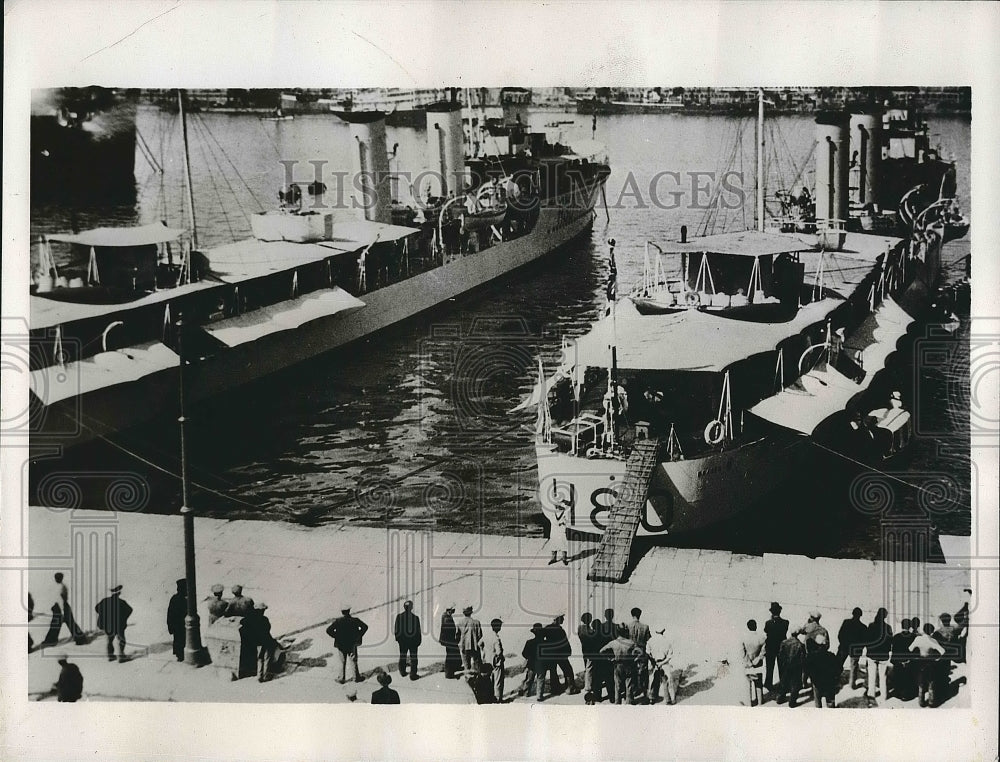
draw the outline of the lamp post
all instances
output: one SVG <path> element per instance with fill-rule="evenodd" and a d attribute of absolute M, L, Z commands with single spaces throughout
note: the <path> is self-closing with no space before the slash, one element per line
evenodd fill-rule
<path fill-rule="evenodd" d="M 189 505 L 186 442 L 185 430 L 187 419 L 185 415 L 184 375 L 185 361 L 183 347 L 184 322 L 180 314 L 176 323 L 176 336 L 179 361 L 179 417 L 182 502 L 180 512 L 183 518 L 184 536 L 186 592 L 185 640 L 184 662 L 194 666 L 202 666 L 210 662 L 207 651 L 202 644 L 200 630 L 200 622 L 197 610 L 196 575 L 194 532 L 194 509 Z"/>

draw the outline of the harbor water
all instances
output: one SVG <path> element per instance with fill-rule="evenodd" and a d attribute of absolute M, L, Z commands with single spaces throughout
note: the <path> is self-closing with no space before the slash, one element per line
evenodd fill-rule
<path fill-rule="evenodd" d="M 535 496 L 534 412 L 510 413 L 536 382 L 538 356 L 551 373 L 565 338 L 581 335 L 605 305 L 609 238 L 615 238 L 620 293 L 641 277 L 645 243 L 677 240 L 683 225 L 695 236 L 708 221 L 715 233 L 753 225 L 754 127 L 744 119 L 715 115 L 598 116 L 593 137 L 605 144 L 613 171 L 607 183 L 608 215 L 599 203 L 592 233 L 524 270 L 367 339 L 190 409 L 188 452 L 193 504 L 201 516 L 320 524 L 339 522 L 539 536 L 547 529 Z M 915 409 L 918 438 L 908 451 L 885 464 L 886 477 L 819 448 L 809 469 L 731 523 L 695 537 L 675 538 L 678 544 L 748 553 L 774 552 L 845 557 L 879 557 L 885 523 L 902 517 L 930 523 L 942 534 L 970 533 L 969 382 L 968 319 L 952 337 L 927 326 L 912 352 L 920 361 L 892 369 Z M 188 124 L 199 241 L 202 249 L 250 236 L 249 214 L 275 207 L 291 161 L 296 181 L 314 180 L 312 161 L 326 161 L 324 181 L 333 188 L 332 172 L 348 169 L 349 129 L 333 116 L 300 116 L 288 121 L 264 121 L 253 115 L 194 114 Z M 139 425 L 106 441 L 96 440 L 31 464 L 31 503 L 106 505 L 115 474 L 136 474 L 131 493 L 117 496 L 121 508 L 171 514 L 180 508 L 178 425 L 172 417 Z M 58 203 L 32 209 L 32 233 L 161 220 L 186 226 L 179 117 L 140 107 L 136 123 L 152 161 L 136 156 L 136 203 L 116 206 Z M 811 184 L 813 122 L 809 116 L 782 117 L 767 122 L 768 187 Z M 969 210 L 970 122 L 962 118 L 931 118 L 932 141 L 956 161 L 961 205 Z M 397 147 L 391 169 L 416 176 L 424 167 L 424 131 L 389 128 L 388 143 Z M 968 241 L 947 245 L 943 256 L 949 281 L 964 277 Z M 712 189 L 730 169 L 727 209 L 706 220 Z M 576 115 L 574 125 L 560 125 L 564 142 L 592 138 L 592 118 Z M 540 112 L 532 114 L 533 127 L 573 116 Z M 78 485 L 70 497 L 56 488 L 68 479 Z"/>

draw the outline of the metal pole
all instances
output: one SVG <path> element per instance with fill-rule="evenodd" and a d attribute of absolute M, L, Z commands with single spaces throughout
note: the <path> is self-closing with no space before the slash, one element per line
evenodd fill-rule
<path fill-rule="evenodd" d="M 758 110 L 757 131 L 758 135 L 757 158 L 757 195 L 756 200 L 757 230 L 762 232 L 764 228 L 764 154 L 765 148 L 764 125 L 764 96 L 763 89 L 758 89 Z"/>
<path fill-rule="evenodd" d="M 194 666 L 202 666 L 210 661 L 201 640 L 199 616 L 197 610 L 196 573 L 194 531 L 194 512 L 189 503 L 186 443 L 185 431 L 187 419 L 185 415 L 184 398 L 184 371 L 185 361 L 183 351 L 184 321 L 179 318 L 176 324 L 177 330 L 177 346 L 179 358 L 179 388 L 180 414 L 178 419 L 180 435 L 182 505 L 180 511 L 183 518 L 187 609 L 185 619 L 185 639 L 184 662 Z"/>
<path fill-rule="evenodd" d="M 194 248 L 198 248 L 197 226 L 196 226 L 194 202 L 189 155 L 186 117 L 184 109 L 184 91 L 178 88 L 178 103 L 181 122 L 184 153 L 185 181 L 187 188 L 187 203 L 189 215 L 191 222 L 192 241 Z"/>

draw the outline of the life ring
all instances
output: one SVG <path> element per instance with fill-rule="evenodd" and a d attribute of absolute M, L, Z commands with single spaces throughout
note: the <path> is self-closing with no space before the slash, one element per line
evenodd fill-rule
<path fill-rule="evenodd" d="M 722 442 L 725 434 L 725 426 L 720 420 L 712 420 L 706 427 L 704 431 L 704 438 L 707 444 L 714 446 Z"/>
<path fill-rule="evenodd" d="M 700 299 L 698 293 L 694 291 L 689 291 L 685 293 L 684 300 L 685 304 L 689 307 L 695 307 L 699 305 Z"/>

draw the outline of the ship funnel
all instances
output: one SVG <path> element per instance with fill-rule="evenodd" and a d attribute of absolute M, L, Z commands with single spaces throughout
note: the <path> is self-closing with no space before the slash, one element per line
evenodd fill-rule
<path fill-rule="evenodd" d="M 881 154 L 881 139 L 882 117 L 880 112 L 875 109 L 867 110 L 852 114 L 850 118 L 850 151 L 852 168 L 852 177 L 856 176 L 857 182 L 851 183 L 857 190 L 856 202 L 861 205 L 876 204 L 878 195 Z"/>
<path fill-rule="evenodd" d="M 353 207 L 361 218 L 374 222 L 391 223 L 390 176 L 387 149 L 385 114 L 378 111 L 362 111 L 358 112 L 342 112 L 339 117 L 350 124 L 352 167 L 353 176 L 351 186 L 354 198 Z"/>
<path fill-rule="evenodd" d="M 822 112 L 816 116 L 816 184 L 815 193 L 817 222 L 826 222 L 831 226 L 845 223 L 848 214 L 849 170 L 848 152 L 849 144 L 849 115 L 839 112 Z"/>
<path fill-rule="evenodd" d="M 465 190 L 465 169 L 464 134 L 462 124 L 461 103 L 442 101 L 428 105 L 426 109 L 429 171 L 429 182 L 424 184 L 423 188 L 416 189 L 418 193 L 429 193 L 433 196 L 446 197 L 451 193 L 458 195 Z"/>

